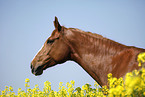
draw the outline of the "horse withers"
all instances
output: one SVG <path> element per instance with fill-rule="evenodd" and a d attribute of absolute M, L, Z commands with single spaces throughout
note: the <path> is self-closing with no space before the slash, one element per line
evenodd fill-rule
<path fill-rule="evenodd" d="M 31 67 L 33 75 L 41 75 L 45 69 L 46 69 L 52 66 L 63 63 L 69 60 L 71 60 L 76 62 L 98 82 L 101 86 L 106 85 L 107 85 L 107 75 L 108 73 L 112 73 L 114 77 L 118 77 L 116 78 L 122 77 L 128 72 L 129 72 L 135 69 L 139 69 L 137 59 L 137 55 L 142 52 L 145 52 L 145 49 L 133 47 L 134 46 L 127 46 L 114 41 L 106 38 L 100 35 L 87 32 L 80 30 L 76 28 L 67 28 L 59 24 L 57 17 L 55 17 L 55 19 L 54 23 L 55 29 L 52 33 L 50 37 L 47 39 L 42 48 L 34 58 L 31 63 Z"/>

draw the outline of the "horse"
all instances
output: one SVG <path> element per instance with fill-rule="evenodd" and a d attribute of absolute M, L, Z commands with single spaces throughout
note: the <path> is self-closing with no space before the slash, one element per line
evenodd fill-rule
<path fill-rule="evenodd" d="M 132 46 L 127 46 L 104 37 L 102 35 L 96 34 L 90 32 L 86 32 L 76 28 L 67 28 L 63 26 L 61 26 L 59 22 L 57 17 L 55 17 L 54 24 L 55 29 L 54 30 L 51 35 L 45 42 L 41 49 L 34 58 L 31 63 L 31 70 L 33 74 L 37 76 L 42 74 L 44 70 L 50 67 L 54 66 L 58 64 L 61 64 L 69 60 L 74 61 L 77 63 L 101 86 L 107 85 L 107 75 L 108 73 L 112 73 L 113 77 L 119 78 L 120 77 L 124 77 L 126 73 L 136 69 L 140 69 L 140 67 L 138 67 L 137 57 L 139 53 L 144 52 L 145 52 L 145 49 Z"/>

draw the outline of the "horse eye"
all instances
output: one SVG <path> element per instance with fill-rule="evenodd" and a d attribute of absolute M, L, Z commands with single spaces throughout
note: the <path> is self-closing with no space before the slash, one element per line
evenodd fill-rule
<path fill-rule="evenodd" d="M 52 43 L 55 41 L 53 40 L 49 40 L 48 39 L 47 44 Z"/>

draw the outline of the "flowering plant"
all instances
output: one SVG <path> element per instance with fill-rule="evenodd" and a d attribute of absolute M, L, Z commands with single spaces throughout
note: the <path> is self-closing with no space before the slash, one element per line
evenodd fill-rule
<path fill-rule="evenodd" d="M 113 77 L 111 73 L 108 74 L 108 88 L 107 86 L 103 86 L 102 89 L 96 81 L 94 84 L 95 88 L 93 89 L 90 84 L 86 84 L 81 87 L 83 88 L 78 87 L 76 88 L 74 87 L 75 81 L 71 80 L 73 81 L 66 83 L 66 86 L 63 85 L 63 82 L 60 82 L 59 85 L 59 90 L 57 91 L 53 91 L 51 88 L 51 83 L 48 81 L 44 82 L 44 86 L 43 91 L 40 90 L 38 85 L 34 85 L 36 86 L 32 89 L 28 88 L 30 87 L 29 82 L 30 84 L 30 80 L 27 77 L 25 80 L 26 84 L 25 85 L 26 91 L 23 91 L 20 87 L 17 94 L 13 92 L 13 88 L 11 85 L 10 87 L 6 86 L 5 89 L 6 90 L 0 91 L 0 97 L 145 97 L 145 70 L 144 66 L 145 60 L 145 53 L 142 53 L 138 55 L 138 59 L 139 65 L 143 67 L 139 70 L 135 70 L 131 72 L 126 74 L 125 79 L 121 78 L 117 79 L 118 78 Z"/>

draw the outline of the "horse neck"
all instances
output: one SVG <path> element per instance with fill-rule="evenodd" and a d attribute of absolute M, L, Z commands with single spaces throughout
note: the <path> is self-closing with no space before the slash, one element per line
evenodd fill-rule
<path fill-rule="evenodd" d="M 94 34 L 81 31 L 72 31 L 71 33 L 71 37 L 72 38 L 68 37 L 69 44 L 73 50 L 72 59 L 73 60 L 77 62 L 83 68 L 102 86 L 103 85 L 107 83 L 102 81 L 102 80 L 107 81 L 106 77 L 109 72 L 104 71 L 107 70 L 111 67 L 105 66 L 105 65 L 111 62 L 110 57 L 122 51 L 127 46 L 122 45 L 111 40 L 105 38 L 100 35 L 94 35 Z"/>
<path fill-rule="evenodd" d="M 94 59 L 99 58 L 98 60 L 99 60 L 111 55 L 111 56 L 116 54 L 129 47 L 126 46 L 111 40 L 103 37 L 103 36 L 96 34 L 86 32 L 76 29 L 79 31 L 74 31 L 73 33 L 73 37 L 70 38 L 72 39 L 68 39 L 70 44 L 74 50 L 74 52 L 78 54 L 78 56 L 84 60 L 85 61 L 92 61 L 89 59 L 88 58 Z"/>

